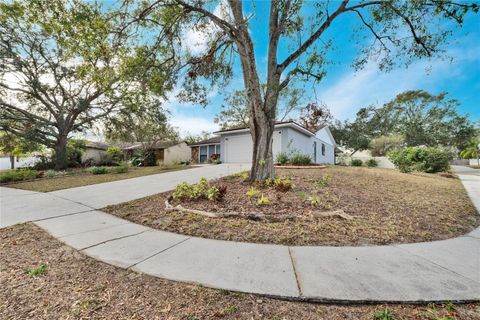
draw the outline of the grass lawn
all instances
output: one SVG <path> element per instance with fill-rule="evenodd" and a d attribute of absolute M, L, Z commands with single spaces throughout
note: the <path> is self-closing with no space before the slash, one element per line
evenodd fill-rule
<path fill-rule="evenodd" d="M 363 245 L 418 242 L 450 238 L 464 234 L 479 225 L 479 218 L 459 179 L 430 174 L 406 174 L 393 170 L 373 168 L 339 167 L 329 167 L 325 169 L 278 169 L 276 175 L 290 178 L 294 185 L 293 190 L 285 192 L 278 191 L 273 188 L 257 188 L 259 194 L 269 198 L 270 204 L 262 206 L 257 205 L 258 197 L 248 198 L 246 194 L 252 187 L 237 176 L 227 177 L 211 183 L 226 186 L 227 190 L 224 200 L 219 202 L 204 200 L 173 200 L 172 205 L 181 204 L 184 208 L 216 212 L 240 212 L 240 217 L 212 218 L 192 213 L 165 210 L 165 201 L 171 193 L 164 193 L 105 208 L 104 210 L 126 219 L 155 228 L 189 235 L 216 239 L 292 245 Z M 259 213 L 272 217 L 284 215 L 294 215 L 296 219 L 277 222 L 255 221 L 247 218 L 250 213 Z M 352 221 L 336 217 L 313 217 L 317 213 L 340 209 L 352 216 Z"/>
<path fill-rule="evenodd" d="M 184 320 L 205 319 L 236 319 L 335 320 L 345 319 L 366 320 L 379 319 L 414 320 L 464 319 L 480 320 L 480 304 L 396 305 L 332 305 L 285 301 L 249 294 L 245 294 L 213 289 L 165 280 L 114 267 L 97 261 L 63 244 L 32 224 L 23 224 L 0 230 L 0 282 L 2 286 L 0 293 L 0 319 L 180 319 Z M 379 317 L 383 313 L 391 313 L 391 318 Z"/>
<path fill-rule="evenodd" d="M 182 170 L 192 168 L 191 166 L 177 165 L 172 165 L 170 166 L 157 166 L 147 167 L 129 168 L 128 173 L 115 173 L 99 174 L 95 175 L 85 171 L 79 174 L 72 175 L 54 178 L 45 178 L 33 181 L 14 183 L 3 185 L 8 187 L 41 192 L 47 192 L 64 189 L 77 187 L 101 183 L 132 178 L 148 175 L 171 171 Z"/>

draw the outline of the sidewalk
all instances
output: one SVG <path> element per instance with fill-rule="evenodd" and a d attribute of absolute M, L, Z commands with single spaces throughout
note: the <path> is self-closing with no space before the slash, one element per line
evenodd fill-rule
<path fill-rule="evenodd" d="M 30 212 L 26 217 L 40 218 L 35 223 L 63 242 L 99 260 L 110 264 L 167 279 L 201 284 L 210 287 L 311 301 L 356 302 L 480 301 L 480 229 L 454 239 L 424 243 L 384 246 L 362 247 L 292 247 L 213 240 L 192 237 L 155 230 L 94 210 L 113 201 L 127 201 L 138 195 L 146 196 L 150 192 L 157 193 L 159 188 L 167 188 L 167 181 L 179 181 L 181 177 L 166 177 L 167 173 L 153 179 L 136 178 L 129 181 L 137 190 L 123 190 L 125 185 L 114 182 L 106 184 L 109 188 L 99 188 L 98 185 L 42 194 L 19 190 L 1 188 L 2 226 L 5 210 L 8 214 Z M 461 180 L 480 211 L 480 176 L 461 176 Z M 185 179 L 198 180 L 197 175 L 213 177 L 221 173 L 213 171 L 194 172 L 187 170 L 173 174 L 190 173 Z M 112 195 L 113 191 L 122 193 L 125 199 Z M 38 211 L 43 213 L 37 216 L 32 215 Z M 230 170 L 241 170 L 238 166 Z"/>

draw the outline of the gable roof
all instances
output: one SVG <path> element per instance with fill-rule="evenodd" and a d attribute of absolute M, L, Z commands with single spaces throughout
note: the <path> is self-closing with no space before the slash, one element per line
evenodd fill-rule
<path fill-rule="evenodd" d="M 85 143 L 85 147 L 88 148 L 92 149 L 105 150 L 109 148 L 111 146 L 108 144 L 103 142 L 93 141 L 86 141 Z"/>
<path fill-rule="evenodd" d="M 294 129 L 308 136 L 313 136 L 316 134 L 315 133 L 294 121 L 287 121 L 283 122 L 276 122 L 275 125 L 275 129 L 283 127 L 289 127 Z M 214 132 L 214 134 L 223 135 L 231 133 L 244 132 L 250 131 L 249 127 L 244 127 L 242 128 L 238 128 L 222 130 Z"/>
<path fill-rule="evenodd" d="M 220 144 L 220 138 L 219 136 L 215 136 L 215 137 L 210 138 L 200 141 L 190 144 L 189 145 L 190 147 L 201 146 L 199 145 L 216 144 Z"/>

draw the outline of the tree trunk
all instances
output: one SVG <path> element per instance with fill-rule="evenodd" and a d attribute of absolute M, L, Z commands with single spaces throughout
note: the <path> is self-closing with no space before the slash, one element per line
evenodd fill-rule
<path fill-rule="evenodd" d="M 67 168 L 68 164 L 67 157 L 67 147 L 66 149 L 67 141 L 67 136 L 65 135 L 60 135 L 57 139 L 57 141 L 55 147 L 55 169 L 57 170 L 61 170 Z"/>
<path fill-rule="evenodd" d="M 10 164 L 12 171 L 15 167 L 15 156 L 13 155 L 11 155 L 9 156 L 10 160 Z"/>

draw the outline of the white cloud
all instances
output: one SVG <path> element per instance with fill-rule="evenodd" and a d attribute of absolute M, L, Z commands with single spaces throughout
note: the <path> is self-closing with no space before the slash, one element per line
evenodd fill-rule
<path fill-rule="evenodd" d="M 213 118 L 190 117 L 188 116 L 175 115 L 171 118 L 170 122 L 173 126 L 178 128 L 182 137 L 189 133 L 194 134 L 199 134 L 203 131 L 213 132 L 218 130 L 218 125 L 213 122 Z"/>
<path fill-rule="evenodd" d="M 332 84 L 322 88 L 317 88 L 317 95 L 318 99 L 326 103 L 330 108 L 335 117 L 341 119 L 352 118 L 359 108 L 372 104 L 383 103 L 391 99 L 397 94 L 405 90 L 420 89 L 431 87 L 436 87 L 437 84 L 444 81 L 449 81 L 458 77 L 462 77 L 461 63 L 480 60 L 479 45 L 462 50 L 461 56 L 452 49 L 451 55 L 457 57 L 452 64 L 447 60 L 437 60 L 432 62 L 424 61 L 420 61 L 413 64 L 407 69 L 400 68 L 387 73 L 380 71 L 375 63 L 368 63 L 365 68 L 357 72 L 352 71 L 344 75 Z"/>

